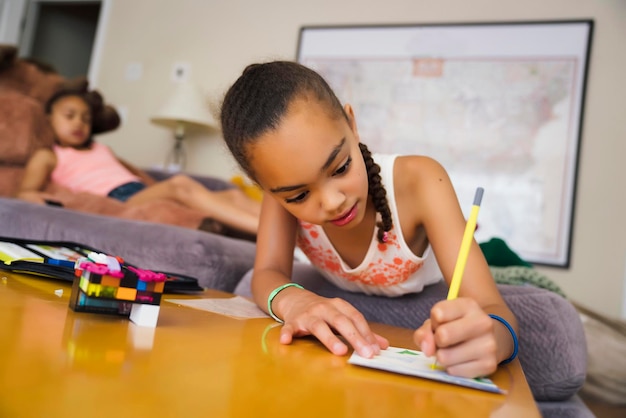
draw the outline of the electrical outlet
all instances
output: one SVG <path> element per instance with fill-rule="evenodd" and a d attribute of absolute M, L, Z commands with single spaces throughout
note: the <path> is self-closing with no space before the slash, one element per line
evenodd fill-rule
<path fill-rule="evenodd" d="M 189 80 L 191 69 L 190 63 L 186 62 L 175 62 L 172 68 L 171 78 L 173 82 L 185 82 Z"/>

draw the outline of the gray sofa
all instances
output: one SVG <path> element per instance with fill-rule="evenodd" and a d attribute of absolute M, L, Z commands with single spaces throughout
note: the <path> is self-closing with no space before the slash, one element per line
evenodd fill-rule
<path fill-rule="evenodd" d="M 141 267 L 178 273 L 197 278 L 202 286 L 232 292 L 245 290 L 246 284 L 239 281 L 252 267 L 256 246 L 251 242 L 180 227 L 114 218 L 78 212 L 67 209 L 32 204 L 8 198 L 0 198 L 0 235 L 27 239 L 74 241 L 123 257 L 129 262 Z M 544 417 L 592 417 L 593 415 L 578 398 L 576 394 L 584 382 L 586 371 L 586 346 L 584 332 L 577 312 L 567 300 L 549 291 L 532 287 L 499 285 L 503 295 L 520 322 L 520 359 L 533 394 Z M 422 323 L 433 303 L 444 298 L 446 290 L 443 285 L 430 286 L 423 293 L 393 299 L 349 293 L 341 290 L 324 281 L 307 265 L 298 265 L 295 271 L 298 279 L 308 288 L 326 296 L 341 297 L 355 305 L 369 320 L 405 327 L 413 328 Z"/>

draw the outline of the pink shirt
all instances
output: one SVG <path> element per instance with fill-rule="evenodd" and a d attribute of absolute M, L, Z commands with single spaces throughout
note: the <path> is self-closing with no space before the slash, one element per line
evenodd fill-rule
<path fill-rule="evenodd" d="M 369 248 L 362 262 L 354 268 L 347 265 L 334 248 L 321 226 L 300 221 L 297 239 L 297 245 L 319 271 L 332 283 L 345 290 L 379 295 L 398 296 L 409 293 L 420 292 L 424 286 L 438 282 L 443 278 L 430 244 L 421 257 L 414 254 L 406 243 L 399 225 L 399 220 L 394 193 L 393 176 L 394 155 L 386 155 L 374 154 L 374 159 L 381 169 L 380 175 L 385 188 L 394 226 L 388 233 L 387 243 L 379 243 L 377 239 L 377 228 L 374 229 Z"/>
<path fill-rule="evenodd" d="M 90 149 L 77 149 L 70 147 L 62 147 L 57 145 L 53 147 L 57 160 L 57 164 L 51 175 L 52 181 L 75 192 L 86 192 L 104 196 L 117 187 L 132 181 L 139 181 L 140 179 L 123 166 L 107 146 L 94 142 Z"/>

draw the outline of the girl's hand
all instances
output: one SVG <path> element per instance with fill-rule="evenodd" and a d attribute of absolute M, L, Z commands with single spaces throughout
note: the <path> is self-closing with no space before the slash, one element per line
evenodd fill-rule
<path fill-rule="evenodd" d="M 336 335 L 334 330 L 347 341 L 361 357 L 370 358 L 379 353 L 381 349 L 386 349 L 389 345 L 388 341 L 383 337 L 372 332 L 363 315 L 350 304 L 344 300 L 338 298 L 328 299 L 306 291 L 302 291 L 292 294 L 289 300 L 289 306 L 283 309 L 285 322 L 280 332 L 280 343 L 285 344 L 290 344 L 294 337 L 312 335 L 318 338 L 334 355 L 345 355 L 348 351 L 348 346 Z"/>
<path fill-rule="evenodd" d="M 448 373 L 459 376 L 472 378 L 492 374 L 497 368 L 497 346 L 494 332 L 493 321 L 473 299 L 465 298 L 441 301 L 433 306 L 430 318 L 419 328 L 414 332 L 414 341 L 427 356 L 436 356 L 438 364 L 445 368 Z"/>

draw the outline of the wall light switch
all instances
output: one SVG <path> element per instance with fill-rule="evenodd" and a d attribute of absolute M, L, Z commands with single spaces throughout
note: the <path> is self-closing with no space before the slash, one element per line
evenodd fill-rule
<path fill-rule="evenodd" d="M 188 62 L 175 62 L 172 68 L 171 80 L 174 82 L 184 82 L 189 80 L 191 71 L 191 64 Z"/>

